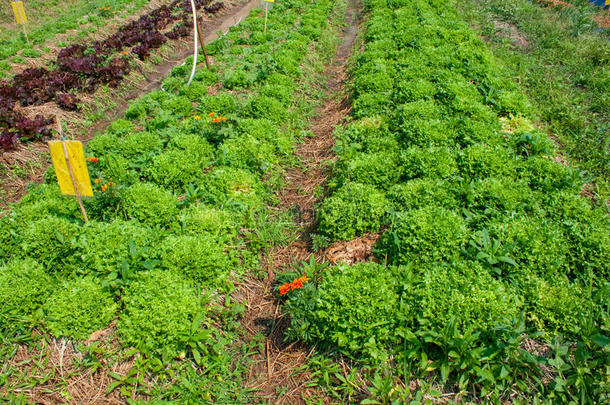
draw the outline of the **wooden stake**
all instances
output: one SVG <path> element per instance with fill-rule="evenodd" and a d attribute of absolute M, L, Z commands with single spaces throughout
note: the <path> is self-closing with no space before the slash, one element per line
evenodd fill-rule
<path fill-rule="evenodd" d="M 201 29 L 199 24 L 199 20 L 196 12 L 195 11 L 196 19 L 196 24 L 198 36 L 202 51 L 204 55 L 205 61 L 206 66 L 209 71 L 210 69 L 210 64 L 209 62 L 207 53 L 205 49 L 205 44 Z"/>
<path fill-rule="evenodd" d="M 267 25 L 268 6 L 268 3 L 269 2 L 265 1 L 265 11 L 264 28 L 264 33 L 266 33 Z"/>
<path fill-rule="evenodd" d="M 75 194 L 85 221 L 85 222 L 89 222 L 88 217 L 86 212 L 78 189 L 76 180 L 70 163 L 68 151 L 64 139 L 61 140 L 65 158 L 67 167 L 72 181 L 75 192 Z M 57 127 L 60 137 L 62 137 L 62 128 L 59 116 L 56 116 Z"/>
<path fill-rule="evenodd" d="M 23 28 L 24 35 L 27 43 L 29 44 L 30 43 L 27 33 L 26 26 L 25 24 L 21 24 Z"/>

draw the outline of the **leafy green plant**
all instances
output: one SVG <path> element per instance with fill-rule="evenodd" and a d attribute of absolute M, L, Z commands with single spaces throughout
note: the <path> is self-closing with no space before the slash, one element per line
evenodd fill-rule
<path fill-rule="evenodd" d="M 173 272 L 162 270 L 141 273 L 129 286 L 122 299 L 124 309 L 119 316 L 118 331 L 121 340 L 126 344 L 153 355 L 174 357 L 187 350 L 187 346 L 194 321 L 205 311 L 203 301 L 198 292 L 189 282 Z"/>
<path fill-rule="evenodd" d="M 31 315 L 43 305 L 48 297 L 52 292 L 54 283 L 50 276 L 46 273 L 41 265 L 32 259 L 22 259 L 12 260 L 0 268 L 0 311 L 4 314 L 19 315 L 23 315 L 27 316 Z"/>
<path fill-rule="evenodd" d="M 199 235 L 194 236 L 186 235 L 181 236 L 173 236 L 165 239 L 163 243 L 162 266 L 177 274 L 183 274 L 187 280 L 191 280 L 198 285 L 203 284 L 210 289 L 217 284 L 218 280 L 228 274 L 229 270 L 229 260 L 224 247 L 209 236 Z"/>
<path fill-rule="evenodd" d="M 91 278 L 79 278 L 72 280 L 67 280 L 61 283 L 59 287 L 48 299 L 45 305 L 46 323 L 49 330 L 57 337 L 63 336 L 81 340 L 86 338 L 93 332 L 99 329 L 107 327 L 115 316 L 117 310 L 117 306 L 109 292 L 105 290 L 99 282 Z"/>
<path fill-rule="evenodd" d="M 80 231 L 79 226 L 65 219 L 53 216 L 49 216 L 32 223 L 23 230 L 21 248 L 23 255 L 32 258 L 40 263 L 49 271 L 56 273 L 62 273 L 64 270 L 64 261 L 74 253 L 75 249 L 74 243 Z"/>
<path fill-rule="evenodd" d="M 381 254 L 387 257 L 388 263 L 399 264 L 406 264 L 410 262 L 422 263 L 449 260 L 458 255 L 461 248 L 465 245 L 468 235 L 464 220 L 459 214 L 444 208 L 430 206 L 404 213 L 398 212 L 392 216 L 390 227 L 384 234 L 376 247 Z"/>
<path fill-rule="evenodd" d="M 153 184 L 149 183 L 138 183 L 125 189 L 121 198 L 124 211 L 127 217 L 136 219 L 153 226 L 166 226 L 175 220 L 175 216 L 177 212 L 177 202 L 174 196 L 171 192 L 164 190 Z"/>
<path fill-rule="evenodd" d="M 394 336 L 391 332 L 396 326 L 396 313 L 398 309 L 398 295 L 400 284 L 395 276 L 389 275 L 382 266 L 374 263 L 361 263 L 350 267 L 344 265 L 330 268 L 323 273 L 322 279 L 317 286 L 310 282 L 306 283 L 302 289 L 289 293 L 286 308 L 291 312 L 291 335 L 307 342 L 336 347 L 346 354 L 359 353 L 380 361 L 387 360 L 387 346 L 394 344 Z M 368 305 L 361 304 L 366 301 Z"/>
<path fill-rule="evenodd" d="M 347 240 L 368 232 L 376 232 L 385 222 L 387 203 L 384 194 L 371 185 L 366 185 L 349 182 L 339 188 L 335 194 L 325 200 L 318 214 L 319 224 L 319 231 L 333 240 Z"/>

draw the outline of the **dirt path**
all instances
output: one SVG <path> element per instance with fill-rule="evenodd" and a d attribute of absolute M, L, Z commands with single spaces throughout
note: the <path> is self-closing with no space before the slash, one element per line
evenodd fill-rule
<path fill-rule="evenodd" d="M 315 137 L 307 138 L 297 149 L 304 167 L 288 170 L 286 177 L 288 184 L 279 195 L 281 211 L 296 207 L 300 232 L 297 239 L 287 246 L 272 249 L 266 263 L 267 275 L 263 281 L 253 278 L 245 279 L 236 297 L 247 304 L 243 324 L 251 338 L 260 333 L 266 336 L 264 352 L 255 355 L 250 370 L 249 385 L 265 403 L 282 404 L 302 404 L 305 398 L 325 396 L 310 385 L 311 381 L 307 372 L 298 371 L 314 351 L 297 343 L 284 342 L 285 331 L 289 321 L 280 310 L 279 303 L 274 297 L 273 290 L 276 274 L 292 265 L 296 261 L 308 260 L 313 253 L 319 261 L 324 256 L 313 252 L 310 235 L 316 224 L 315 205 L 318 201 L 314 193 L 317 188 L 324 185 L 330 173 L 330 164 L 335 158 L 332 149 L 334 142 L 333 130 L 336 125 L 342 124 L 351 107 L 345 84 L 347 78 L 346 65 L 358 33 L 359 16 L 360 12 L 357 0 L 350 0 L 346 15 L 346 27 L 341 37 L 342 42 L 338 48 L 331 64 L 326 68 L 325 75 L 328 79 L 325 102 L 318 111 L 311 127 Z"/>
<path fill-rule="evenodd" d="M 31 183 L 39 183 L 43 181 L 44 175 L 50 165 L 50 159 L 46 142 L 33 142 L 18 145 L 17 149 L 10 151 L 0 151 L 0 212 L 10 203 L 20 200 Z M 106 129 L 108 125 L 118 118 L 122 118 L 129 102 L 153 90 L 160 88 L 162 82 L 174 67 L 182 63 L 193 51 L 193 43 L 191 36 L 184 40 L 175 41 L 172 57 L 155 67 L 155 71 L 151 73 L 146 73 L 146 80 L 141 81 L 126 95 L 114 95 L 113 100 L 116 104 L 104 119 L 87 128 L 80 128 L 79 122 L 86 118 L 77 113 L 64 111 L 54 107 L 51 112 L 57 113 L 68 124 L 67 128 L 74 127 L 77 134 L 75 138 L 85 143 Z M 213 20 L 205 21 L 202 27 L 205 42 L 208 43 L 218 38 L 218 31 L 225 32 L 231 27 L 247 17 L 251 10 L 260 5 L 260 0 L 249 0 L 244 3 L 240 1 L 224 2 L 228 5 L 225 11 L 218 14 Z M 97 92 L 82 98 L 93 100 L 100 96 Z M 72 126 L 73 121 L 78 124 Z M 43 106 L 38 108 L 47 108 Z"/>

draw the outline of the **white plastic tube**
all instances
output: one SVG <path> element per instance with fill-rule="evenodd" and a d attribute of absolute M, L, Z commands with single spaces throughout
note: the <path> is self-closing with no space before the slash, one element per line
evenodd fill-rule
<path fill-rule="evenodd" d="M 196 72 L 197 63 L 198 55 L 198 35 L 196 15 L 196 8 L 194 0 L 191 0 L 192 11 L 193 15 L 194 35 L 194 55 L 192 71 L 188 82 L 186 86 L 190 86 Z"/>

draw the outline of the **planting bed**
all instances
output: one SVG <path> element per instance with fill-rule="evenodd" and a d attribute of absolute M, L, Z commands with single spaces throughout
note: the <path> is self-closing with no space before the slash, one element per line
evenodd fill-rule
<path fill-rule="evenodd" d="M 0 396 L 13 403 L 173 401 L 183 403 L 362 403 L 367 404 L 475 403 L 598 404 L 610 399 L 610 220 L 605 206 L 603 128 L 608 125 L 607 44 L 580 54 L 594 65 L 585 69 L 574 59 L 558 64 L 558 42 L 545 42 L 548 26 L 524 33 L 507 16 L 518 14 L 520 1 L 454 4 L 435 0 L 275 1 L 264 33 L 265 11 L 258 9 L 206 47 L 215 64 L 210 70 L 200 67 L 191 86 L 186 85 L 193 59 L 175 67 L 159 88 L 129 103 L 124 115 L 85 145 L 95 194 L 84 202 L 91 221 L 84 223 L 77 202 L 61 195 L 52 170 L 0 219 Z M 107 52 L 109 65 L 78 44 L 61 52 L 56 69 L 28 71 L 14 79 L 29 82 L 62 74 L 74 77 L 73 88 L 81 90 L 118 82 L 129 65 L 120 54 L 126 46 L 141 57 L 168 35 L 189 36 L 183 1 L 156 12 L 90 49 Z M 534 63 L 528 48 L 536 45 L 550 72 L 570 82 L 576 72 L 582 73 L 582 92 L 593 97 L 579 116 L 568 85 L 540 97 L 542 74 L 537 70 L 520 82 L 519 62 Z M 57 92 L 28 91 L 41 86 L 17 86 L 23 100 L 7 95 L 5 105 L 59 100 Z M 510 33 L 506 41 L 491 40 L 477 20 L 501 13 L 506 19 L 491 24 Z M 141 24 L 157 33 L 127 38 Z M 105 77 L 86 72 L 105 68 Z M 568 43 L 582 45 L 579 33 Z M 181 21 L 168 33 L 169 20 Z"/>
<path fill-rule="evenodd" d="M 317 75 L 334 45 L 335 28 L 328 23 L 334 8 L 331 1 L 278 3 L 269 16 L 267 33 L 262 32 L 264 21 L 259 9 L 208 47 L 217 67 L 210 71 L 200 69 L 190 87 L 185 85 L 191 64 L 176 67 L 159 89 L 130 104 L 124 119 L 113 122 L 104 134 L 94 138 L 87 146 L 90 173 L 94 182 L 95 196 L 84 203 L 91 221 L 84 224 L 76 202 L 61 196 L 52 171 L 48 171 L 45 183 L 34 188 L 0 221 L 1 259 L 4 264 L 0 272 L 0 317 L 3 343 L 2 394 L 16 402 L 24 391 L 31 401 L 91 400 L 92 391 L 83 391 L 83 379 L 71 380 L 71 374 L 104 371 L 91 376 L 105 380 L 102 396 L 149 397 L 180 400 L 247 403 L 248 393 L 241 383 L 247 358 L 243 356 L 252 344 L 237 345 L 241 332 L 237 320 L 244 307 L 234 304 L 228 294 L 245 271 L 258 267 L 260 250 L 282 235 L 285 223 L 270 216 L 269 207 L 282 180 L 282 166 L 292 164 L 295 141 L 303 136 L 316 95 L 305 87 L 309 75 Z M 19 342 L 28 342 L 40 356 L 53 356 L 44 350 L 50 336 L 78 341 L 68 375 L 59 369 L 60 378 L 47 378 L 57 370 L 27 361 L 24 369 Z M 115 372 L 126 362 L 132 366 L 122 374 Z M 26 370 L 31 366 L 38 370 L 35 377 Z M 96 342 L 109 334 L 113 340 Z"/>
<path fill-rule="evenodd" d="M 14 148 L 19 140 L 31 140 L 50 135 L 50 125 L 55 117 L 44 117 L 40 115 L 30 118 L 18 110 L 18 106 L 40 105 L 53 100 L 62 108 L 68 110 L 77 110 L 79 101 L 77 97 L 78 92 L 92 93 L 103 83 L 115 88 L 131 69 L 129 54 L 136 55 L 142 61 L 150 55 L 151 49 L 158 48 L 169 39 L 175 39 L 187 36 L 192 31 L 190 2 L 185 0 L 176 0 L 168 5 L 163 5 L 138 19 L 120 28 L 118 32 L 102 41 L 96 41 L 89 44 L 74 44 L 61 49 L 58 54 L 54 69 L 30 68 L 8 80 L 0 83 L 0 147 L 7 149 Z M 216 13 L 224 7 L 222 2 L 211 3 L 207 0 L 198 0 L 195 5 L 206 13 Z M 177 22 L 171 30 L 163 34 L 159 31 Z"/>
<path fill-rule="evenodd" d="M 353 59 L 353 122 L 336 132 L 338 160 L 324 200 L 318 212 L 319 226 L 314 239 L 318 246 L 377 232 L 382 233 L 373 250 L 377 262 L 327 268 L 311 266 L 305 274 L 311 281 L 303 285 L 300 274 L 292 272 L 280 277 L 279 294 L 286 298 L 285 308 L 293 319 L 289 336 L 356 359 L 374 370 L 374 383 L 387 385 L 378 395 L 387 402 L 422 398 L 426 385 L 412 393 L 395 382 L 420 378 L 432 385 L 431 396 L 446 393 L 457 401 L 485 398 L 491 401 L 603 403 L 608 399 L 610 268 L 610 223 L 606 212 L 578 194 L 583 182 L 577 170 L 554 161 L 555 149 L 546 135 L 531 120 L 533 107 L 502 70 L 484 44 L 444 1 L 386 1 L 367 2 L 370 12 L 364 35 L 364 51 Z M 353 395 L 353 387 L 339 379 L 334 383 L 343 389 L 346 396 Z"/>

